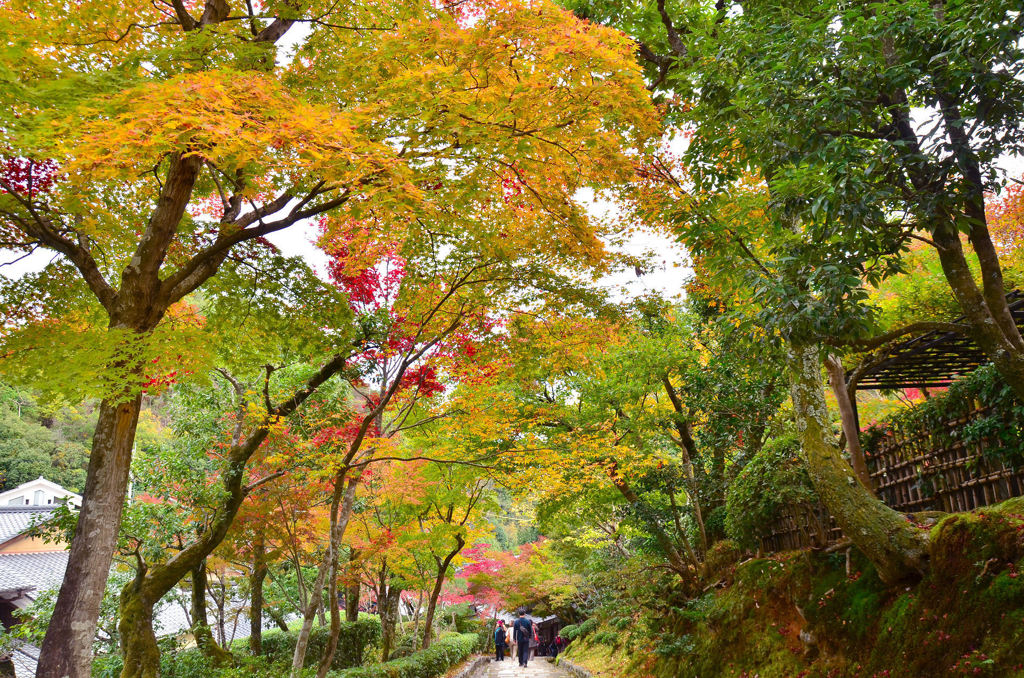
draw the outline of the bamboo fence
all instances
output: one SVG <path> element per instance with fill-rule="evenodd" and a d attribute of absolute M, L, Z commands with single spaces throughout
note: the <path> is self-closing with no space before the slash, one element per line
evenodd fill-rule
<path fill-rule="evenodd" d="M 982 438 L 976 442 L 964 442 L 961 432 L 970 424 L 989 415 L 987 409 L 978 407 L 933 429 L 920 429 L 909 432 L 896 429 L 882 438 L 874 454 L 867 457 L 868 468 L 878 497 L 893 509 L 907 514 L 928 511 L 954 512 L 967 511 L 1024 495 L 1024 467 L 1014 468 L 992 452 L 995 446 L 992 440 Z M 822 505 L 805 505 L 786 509 L 761 542 L 762 550 L 770 552 L 826 546 L 841 539 L 842 533 Z"/>

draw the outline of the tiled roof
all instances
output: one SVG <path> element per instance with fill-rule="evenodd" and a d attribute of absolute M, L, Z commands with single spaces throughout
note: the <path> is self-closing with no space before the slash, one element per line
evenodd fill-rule
<path fill-rule="evenodd" d="M 52 551 L 52 552 L 0 554 L 0 592 L 18 589 L 28 589 L 38 593 L 60 587 L 68 561 L 68 551 Z"/>
<path fill-rule="evenodd" d="M 16 678 L 34 678 L 38 662 L 39 653 L 39 649 L 33 645 L 23 644 L 12 653 L 11 660 L 15 667 L 15 674 Z"/>
<path fill-rule="evenodd" d="M 0 544 L 5 542 L 25 532 L 32 526 L 45 521 L 53 510 L 52 506 L 25 506 L 23 507 L 0 507 Z"/>

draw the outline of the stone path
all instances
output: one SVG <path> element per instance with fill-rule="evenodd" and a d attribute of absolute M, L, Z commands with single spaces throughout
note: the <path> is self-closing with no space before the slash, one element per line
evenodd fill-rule
<path fill-rule="evenodd" d="M 519 667 L 516 660 L 507 658 L 502 662 L 490 661 L 483 670 L 475 675 L 479 678 L 566 678 L 569 674 L 562 669 L 556 667 L 544 658 L 538 658 L 531 660 L 526 668 Z"/>

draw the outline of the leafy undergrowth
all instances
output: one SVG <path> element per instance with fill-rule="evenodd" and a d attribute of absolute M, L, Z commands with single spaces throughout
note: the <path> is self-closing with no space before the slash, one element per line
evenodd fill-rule
<path fill-rule="evenodd" d="M 564 654 L 564 658 L 585 669 L 596 678 L 608 678 L 633 675 L 631 671 L 631 662 L 629 654 L 620 647 L 614 644 L 608 644 L 599 640 L 595 640 L 593 636 L 588 636 L 575 641 Z"/>
<path fill-rule="evenodd" d="M 672 591 L 667 588 L 659 611 L 625 625 L 615 618 L 612 605 L 603 609 L 601 624 L 571 645 L 566 656 L 601 677 L 662 678 L 718 677 L 759 678 L 928 678 L 935 676 L 979 676 L 983 678 L 1024 678 L 1024 498 L 971 513 L 949 516 L 932 529 L 931 574 L 916 584 L 893 589 L 882 584 L 871 565 L 856 552 L 828 554 L 796 552 L 748 561 L 723 569 L 721 585 L 699 598 L 678 604 Z"/>

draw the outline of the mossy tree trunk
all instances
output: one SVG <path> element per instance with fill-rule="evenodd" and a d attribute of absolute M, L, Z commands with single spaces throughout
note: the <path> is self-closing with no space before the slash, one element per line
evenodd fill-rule
<path fill-rule="evenodd" d="M 160 597 L 154 598 L 145 585 L 145 571 L 143 568 L 133 580 L 121 590 L 119 606 L 119 631 L 122 641 L 121 649 L 124 662 L 120 678 L 157 678 L 159 674 L 160 655 L 153 626 L 153 610 Z"/>
<path fill-rule="evenodd" d="M 399 609 L 399 605 L 402 588 L 395 583 L 395 579 L 385 567 L 382 571 L 378 589 L 379 610 L 382 627 L 381 662 L 389 661 L 390 654 L 394 646 Z"/>
<path fill-rule="evenodd" d="M 1024 343 L 1006 301 L 1001 269 L 984 220 L 983 204 L 979 209 L 982 223 L 971 228 L 971 242 L 981 262 L 983 288 L 979 290 L 972 271 L 964 254 L 959 232 L 953 225 L 936 228 L 934 234 L 943 271 L 970 327 L 970 336 L 984 352 L 1019 399 L 1024 400 Z"/>
<path fill-rule="evenodd" d="M 346 621 L 351 622 L 357 621 L 358 617 L 361 589 L 361 585 L 358 577 L 354 577 L 345 588 L 346 617 Z M 359 554 L 358 549 L 350 549 L 349 560 L 349 565 L 350 571 L 354 571 L 354 563 L 358 560 Z"/>
<path fill-rule="evenodd" d="M 206 561 L 204 557 L 192 570 L 191 574 L 192 586 L 191 604 L 192 626 L 192 634 L 197 646 L 202 654 L 213 660 L 214 665 L 230 663 L 232 659 L 231 653 L 220 646 L 214 638 L 209 624 L 207 610 L 207 582 Z"/>
<path fill-rule="evenodd" d="M 919 576 L 926 571 L 928 547 L 926 534 L 915 527 L 901 514 L 887 507 L 861 485 L 833 439 L 825 396 L 819 346 L 791 343 L 789 355 L 792 398 L 796 423 L 811 480 L 822 502 L 832 515 L 843 532 L 874 565 L 883 581 L 893 583 Z"/>
<path fill-rule="evenodd" d="M 262 630 L 263 620 L 262 613 L 264 602 L 264 584 L 268 571 L 268 565 L 266 559 L 266 546 L 263 532 L 258 532 L 255 537 L 253 551 L 253 567 L 250 577 L 250 599 L 249 618 L 250 632 L 249 643 L 250 651 L 253 656 L 262 656 Z"/>

